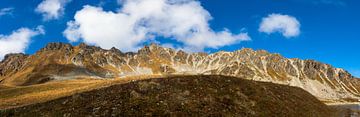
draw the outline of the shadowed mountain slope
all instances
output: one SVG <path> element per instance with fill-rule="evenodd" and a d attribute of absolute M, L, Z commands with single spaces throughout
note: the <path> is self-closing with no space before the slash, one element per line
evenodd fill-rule
<path fill-rule="evenodd" d="M 171 115 L 182 116 L 246 116 L 252 117 L 259 116 L 266 116 L 289 117 L 294 116 L 301 117 L 328 117 L 335 116 L 333 111 L 309 93 L 300 88 L 264 82 L 251 81 L 233 77 L 221 76 L 174 76 L 167 78 L 149 79 L 111 86 L 106 88 L 99 89 L 70 96 L 43 103 L 23 107 L 19 108 L 1 111 L 1 116 L 74 116 L 82 115 L 113 116 L 167 116 Z"/>

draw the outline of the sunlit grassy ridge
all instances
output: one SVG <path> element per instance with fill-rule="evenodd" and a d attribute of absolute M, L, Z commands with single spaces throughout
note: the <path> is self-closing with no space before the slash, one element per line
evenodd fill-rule
<path fill-rule="evenodd" d="M 0 109 L 15 107 L 31 104 L 42 102 L 44 102 L 55 99 L 61 97 L 68 96 L 73 94 L 91 90 L 98 88 L 110 86 L 116 84 L 126 83 L 134 80 L 138 80 L 150 78 L 160 77 L 156 75 L 149 76 L 130 76 L 122 78 L 110 79 L 96 79 L 82 78 L 71 80 L 55 81 L 42 84 L 26 86 L 10 86 L 0 85 Z"/>

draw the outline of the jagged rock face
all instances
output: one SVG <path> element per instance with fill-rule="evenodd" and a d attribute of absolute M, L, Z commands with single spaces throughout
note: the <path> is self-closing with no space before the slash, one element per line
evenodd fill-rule
<path fill-rule="evenodd" d="M 253 80 L 271 82 L 300 87 L 308 91 L 319 98 L 324 99 L 334 99 L 352 97 L 358 98 L 360 87 L 360 81 L 344 70 L 338 68 L 334 68 L 330 65 L 311 60 L 289 59 L 285 58 L 278 54 L 272 54 L 263 50 L 255 51 L 251 49 L 244 49 L 233 52 L 219 52 L 211 54 L 201 53 L 187 53 L 183 51 L 177 51 L 169 48 L 165 48 L 152 44 L 141 49 L 136 53 L 123 53 L 119 50 L 115 48 L 108 50 L 102 49 L 98 47 L 81 44 L 77 46 L 71 46 L 70 44 L 56 43 L 50 43 L 34 55 L 28 56 L 21 54 L 8 55 L 0 64 L 0 77 L 1 83 L 16 85 L 28 85 L 40 83 L 52 80 L 56 80 L 71 79 L 79 77 L 108 78 L 114 78 L 132 75 L 171 74 L 214 74 L 232 76 Z"/>
<path fill-rule="evenodd" d="M 21 54 L 10 54 L 6 55 L 4 59 L 0 64 L 0 77 L 3 76 L 7 75 L 5 74 L 10 74 L 10 73 L 19 71 L 25 63 L 25 59 L 27 58 L 27 55 Z"/>

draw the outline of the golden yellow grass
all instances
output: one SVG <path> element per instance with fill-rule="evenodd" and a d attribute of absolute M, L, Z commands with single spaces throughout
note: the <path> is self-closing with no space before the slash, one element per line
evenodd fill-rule
<path fill-rule="evenodd" d="M 144 76 L 129 76 L 121 78 L 109 79 L 102 79 L 82 78 L 70 80 L 56 81 L 50 82 L 43 84 L 34 85 L 28 86 L 8 86 L 4 85 L 0 86 L 0 109 L 12 108 L 31 104 L 44 102 L 71 95 L 104 87 L 107 87 L 115 84 L 119 84 L 126 83 L 136 80 L 138 80 L 161 77 L 161 75 L 150 75 Z"/>

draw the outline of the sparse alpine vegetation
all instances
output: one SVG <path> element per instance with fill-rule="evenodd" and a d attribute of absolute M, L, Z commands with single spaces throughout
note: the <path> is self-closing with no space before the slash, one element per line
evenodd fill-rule
<path fill-rule="evenodd" d="M 75 116 L 79 115 L 86 116 L 179 116 L 228 116 L 259 117 L 265 116 L 290 117 L 294 116 L 299 117 L 327 117 L 336 116 L 336 111 L 328 107 L 311 94 L 300 88 L 264 82 L 251 81 L 233 77 L 221 76 L 174 76 L 170 77 L 142 80 L 121 84 L 114 85 L 109 87 L 98 89 L 61 98 L 51 101 L 13 109 L 4 110 L 0 111 L 0 115 L 4 117 L 11 116 Z"/>

